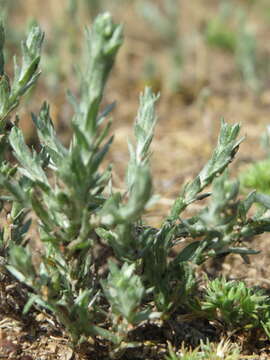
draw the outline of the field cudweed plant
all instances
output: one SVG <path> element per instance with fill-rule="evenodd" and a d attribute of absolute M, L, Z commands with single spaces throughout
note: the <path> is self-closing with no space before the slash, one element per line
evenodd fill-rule
<path fill-rule="evenodd" d="M 158 228 L 148 226 L 143 220 L 144 210 L 153 197 L 152 180 L 150 171 L 151 147 L 156 121 L 155 104 L 158 98 L 148 87 L 141 96 L 139 108 L 134 126 L 135 142 L 129 144 L 130 158 L 126 173 L 126 188 L 121 192 L 115 191 L 112 185 L 112 166 L 104 167 L 103 161 L 114 138 L 110 134 L 111 121 L 106 119 L 114 105 L 101 108 L 105 86 L 119 49 L 123 41 L 123 26 L 114 24 L 110 15 L 106 12 L 96 18 L 92 28 L 87 31 L 87 63 L 79 80 L 80 94 L 75 96 L 70 90 L 68 95 L 74 114 L 71 120 L 73 135 L 68 148 L 61 143 L 54 129 L 49 106 L 45 101 L 37 115 L 32 115 L 40 143 L 39 152 L 26 146 L 17 116 L 13 121 L 13 113 L 27 90 L 35 84 L 40 73 L 39 64 L 43 34 L 38 27 L 33 27 L 26 40 L 22 44 L 22 62 L 15 61 L 14 80 L 5 75 L 4 60 L 4 28 L 0 27 L 0 82 L 1 158 L 0 170 L 1 204 L 9 203 L 11 209 L 1 230 L 0 244 L 1 256 L 5 258 L 7 270 L 22 283 L 28 286 L 29 299 L 24 308 L 26 314 L 33 306 L 44 308 L 51 312 L 62 325 L 74 345 L 88 339 L 105 341 L 111 357 L 120 356 L 127 348 L 141 346 L 145 342 L 133 336 L 135 330 L 150 323 L 161 326 L 174 319 L 178 311 L 192 312 L 192 301 L 197 287 L 193 264 L 201 264 L 211 258 L 232 253 L 240 254 L 246 261 L 247 256 L 257 252 L 244 246 L 245 240 L 270 230 L 270 219 L 267 214 L 270 204 L 269 196 L 251 192 L 246 198 L 238 200 L 239 183 L 228 179 L 226 170 L 236 154 L 242 139 L 238 137 L 240 127 L 222 122 L 219 138 L 211 158 L 194 179 L 183 187 L 168 214 Z M 38 266 L 34 264 L 29 241 L 30 236 L 36 236 L 43 245 L 43 252 Z M 205 198 L 203 210 L 188 218 L 184 212 L 186 208 Z M 188 242 L 173 258 L 171 253 L 180 240 Z M 261 208 L 254 216 L 248 212 L 254 203 L 261 203 Z M 207 292 L 208 299 L 204 304 L 204 313 L 215 288 L 213 283 Z M 37 232 L 29 231 L 31 223 L 37 221 Z M 10 148 L 16 161 L 5 155 Z M 209 187 L 213 182 L 213 187 L 209 193 Z"/>

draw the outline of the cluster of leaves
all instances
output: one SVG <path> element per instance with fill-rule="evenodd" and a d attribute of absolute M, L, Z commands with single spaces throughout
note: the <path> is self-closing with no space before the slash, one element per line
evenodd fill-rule
<path fill-rule="evenodd" d="M 237 332 L 238 328 L 249 330 L 253 328 L 261 328 L 269 332 L 268 328 L 270 309 L 269 297 L 261 290 L 249 288 L 246 286 L 244 282 L 231 281 L 227 281 L 223 278 L 208 282 L 204 298 L 201 304 L 201 308 L 208 313 L 208 318 L 217 320 L 225 324 L 227 328 L 231 331 Z"/>
<path fill-rule="evenodd" d="M 1 231 L 1 251 L 7 258 L 7 270 L 29 288 L 29 300 L 24 308 L 25 313 L 35 304 L 51 311 L 65 328 L 73 342 L 77 343 L 89 337 L 101 337 L 113 344 L 113 350 L 119 352 L 130 346 L 137 346 L 130 334 L 133 328 L 150 321 L 166 321 L 181 307 L 187 305 L 197 286 L 192 264 L 201 264 L 209 258 L 232 253 L 240 254 L 247 261 L 247 255 L 257 252 L 245 247 L 243 241 L 270 229 L 270 218 L 266 215 L 270 204 L 270 197 L 252 192 L 243 201 L 238 199 L 239 184 L 235 181 L 229 181 L 225 171 L 237 152 L 242 139 L 238 139 L 239 125 L 232 125 L 222 122 L 218 143 L 211 158 L 196 177 L 181 190 L 169 213 L 158 229 L 143 224 L 143 212 L 152 200 L 152 183 L 150 171 L 150 148 L 156 122 L 155 105 L 158 98 L 148 87 L 140 97 L 140 104 L 134 127 L 135 143 L 129 142 L 130 158 L 126 173 L 126 190 L 117 193 L 112 186 L 112 166 L 104 167 L 103 160 L 109 149 L 113 139 L 110 135 L 111 120 L 106 120 L 113 103 L 101 111 L 101 104 L 106 83 L 117 53 L 123 41 L 122 26 L 114 24 L 110 15 L 106 13 L 97 17 L 91 30 L 87 31 L 88 61 L 80 79 L 80 93 L 78 97 L 69 92 L 68 96 L 75 113 L 71 121 L 73 136 L 70 144 L 67 148 L 60 142 L 54 129 L 48 104 L 44 102 L 38 115 L 32 115 L 40 143 L 39 151 L 27 147 L 17 121 L 8 129 L 9 116 L 26 90 L 36 83 L 43 33 L 35 26 L 22 47 L 22 66 L 15 65 L 15 77 L 11 87 L 4 71 L 4 33 L 2 28 L 0 41 L 1 76 L 0 91 L 2 135 L 5 140 L 1 155 L 4 159 L 6 148 L 11 148 L 18 163 L 2 160 L 0 166 L 1 202 L 10 204 L 11 210 Z M 28 238 L 33 236 L 42 242 L 44 250 L 38 266 L 34 265 Z M 198 214 L 189 218 L 184 218 L 184 210 L 193 203 L 211 196 L 211 200 Z M 249 215 L 250 207 L 257 202 L 261 204 L 260 211 L 253 216 Z M 172 251 L 179 241 L 184 243 L 182 250 L 172 257 Z M 37 222 L 36 231 L 28 231 L 33 221 Z M 204 191 L 212 182 L 214 187 L 212 193 Z"/>

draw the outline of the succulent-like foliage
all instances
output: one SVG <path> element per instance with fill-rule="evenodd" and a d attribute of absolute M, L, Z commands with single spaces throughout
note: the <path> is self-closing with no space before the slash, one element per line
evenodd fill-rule
<path fill-rule="evenodd" d="M 269 315 L 269 297 L 267 296 L 261 291 L 249 288 L 242 282 L 231 281 L 227 281 L 223 278 L 221 279 L 216 279 L 208 283 L 204 300 L 202 303 L 202 309 L 206 311 L 212 319 L 216 319 L 223 322 L 231 329 L 237 330 L 239 327 L 247 329 L 259 327 L 263 324 L 268 321 Z"/>

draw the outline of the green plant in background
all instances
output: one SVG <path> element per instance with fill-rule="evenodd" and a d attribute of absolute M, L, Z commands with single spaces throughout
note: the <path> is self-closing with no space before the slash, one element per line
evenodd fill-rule
<path fill-rule="evenodd" d="M 9 89 L 3 66 L 4 30 L 1 30 L 0 54 L 2 75 L 0 98 L 3 110 L 1 130 L 13 152 L 17 162 L 2 161 L 0 168 L 1 201 L 11 203 L 12 209 L 1 229 L 1 251 L 6 258 L 8 271 L 29 288 L 29 299 L 23 312 L 28 312 L 33 304 L 50 310 L 63 326 L 74 344 L 92 338 L 106 339 L 111 348 L 110 357 L 119 356 L 126 348 L 141 345 L 132 336 L 132 330 L 151 321 L 158 321 L 160 325 L 172 318 L 177 310 L 187 312 L 192 311 L 192 299 L 196 291 L 196 280 L 192 264 L 201 264 L 210 258 L 231 253 L 240 254 L 245 260 L 247 255 L 258 253 L 243 246 L 245 240 L 270 229 L 270 218 L 266 215 L 270 205 L 270 197 L 253 192 L 241 201 L 237 198 L 239 186 L 237 182 L 229 180 L 225 171 L 237 152 L 242 139 L 238 139 L 240 127 L 222 122 L 217 145 L 210 159 L 197 176 L 181 190 L 169 213 L 159 228 L 148 226 L 143 222 L 143 214 L 153 195 L 150 167 L 151 144 L 156 123 L 155 104 L 158 98 L 148 87 L 141 96 L 134 128 L 135 143 L 129 142 L 130 158 L 126 173 L 126 189 L 116 192 L 112 185 L 112 168 L 103 166 L 103 159 L 108 152 L 113 139 L 110 133 L 111 121 L 106 120 L 114 104 L 101 109 L 105 86 L 117 53 L 123 41 L 122 26 L 114 24 L 110 15 L 106 12 L 95 19 L 92 29 L 87 32 L 87 63 L 80 76 L 80 94 L 76 96 L 70 92 L 68 96 L 75 112 L 71 122 L 73 132 L 72 141 L 66 148 L 58 138 L 53 125 L 48 104 L 44 102 L 38 115 L 32 115 L 40 143 L 40 150 L 29 149 L 25 142 L 17 120 L 11 130 L 4 128 L 8 115 L 18 104 L 21 96 L 37 79 L 43 33 L 36 26 L 23 44 L 23 61 L 21 67 L 16 65 L 15 78 Z M 35 266 L 27 239 L 33 235 L 28 231 L 32 219 L 37 219 L 38 237 L 44 247 L 39 266 Z M 190 205 L 210 196 L 211 200 L 197 215 L 187 218 L 183 212 Z M 252 217 L 249 213 L 250 207 L 257 202 L 264 207 Z M 172 257 L 172 251 L 180 239 L 183 244 L 182 250 Z M 204 190 L 213 183 L 213 193 Z"/>
<path fill-rule="evenodd" d="M 270 159 L 266 159 L 257 162 L 251 165 L 244 171 L 240 174 L 240 179 L 243 189 L 248 189 L 252 188 L 256 189 L 261 192 L 268 194 L 270 194 Z"/>
<path fill-rule="evenodd" d="M 237 44 L 235 54 L 236 63 L 238 67 L 245 82 L 250 89 L 256 92 L 260 89 L 261 84 L 260 83 L 259 75 L 257 70 L 259 65 L 257 55 L 258 53 L 256 43 L 256 38 L 253 32 L 249 30 L 247 25 L 246 16 L 244 12 L 240 12 L 238 21 L 239 25 L 239 29 L 237 33 Z"/>
<path fill-rule="evenodd" d="M 138 11 L 157 33 L 160 37 L 163 43 L 163 51 L 166 51 L 170 68 L 170 71 L 166 73 L 166 78 L 163 82 L 168 83 L 164 85 L 174 92 L 178 91 L 181 85 L 181 71 L 183 63 L 183 47 L 181 35 L 179 35 L 180 9 L 179 1 L 169 0 L 164 1 L 162 11 L 154 1 L 144 0 L 137 4 Z M 145 75 L 148 83 L 155 83 L 154 78 L 157 77 L 157 70 L 158 66 L 153 57 L 147 59 L 145 66 Z"/>
<path fill-rule="evenodd" d="M 207 43 L 211 46 L 215 46 L 223 49 L 233 53 L 235 51 L 236 47 L 237 38 L 236 37 L 235 31 L 232 30 L 228 24 L 228 22 L 231 17 L 234 10 L 230 2 L 222 2 L 217 16 L 214 18 L 210 19 L 206 26 L 205 35 Z"/>
<path fill-rule="evenodd" d="M 269 138 L 270 133 L 270 129 L 268 126 L 261 139 L 261 143 L 264 150 L 267 156 L 265 159 L 255 162 L 247 167 L 247 168 L 240 173 L 239 177 L 240 181 L 243 191 L 251 188 L 263 193 L 268 194 L 270 193 L 270 136 Z"/>
<path fill-rule="evenodd" d="M 253 32 L 248 29 L 247 15 L 244 10 L 240 7 L 236 9 L 232 2 L 222 1 L 218 15 L 210 20 L 206 26 L 205 35 L 207 43 L 211 46 L 217 47 L 231 52 L 234 56 L 236 65 L 244 81 L 249 88 L 255 92 L 259 90 L 261 85 L 261 82 L 259 78 L 258 67 L 258 53 L 256 45 L 256 38 Z M 234 19 L 235 24 L 231 24 L 231 19 Z"/>

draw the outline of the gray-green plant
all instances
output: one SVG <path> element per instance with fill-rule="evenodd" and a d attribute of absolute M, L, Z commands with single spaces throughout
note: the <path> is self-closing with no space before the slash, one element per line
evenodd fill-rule
<path fill-rule="evenodd" d="M 126 188 L 117 192 L 113 186 L 111 165 L 105 166 L 103 161 L 113 141 L 110 131 L 111 121 L 106 118 L 115 105 L 102 106 L 104 90 L 118 51 L 123 41 L 123 26 L 114 24 L 110 15 L 105 13 L 97 17 L 91 29 L 87 31 L 87 63 L 81 71 L 78 96 L 68 91 L 68 98 L 73 107 L 72 128 L 72 140 L 67 148 L 61 143 L 53 126 L 49 106 L 45 101 L 38 115 L 31 115 L 39 138 L 39 150 L 31 149 L 26 145 L 17 117 L 10 127 L 5 127 L 11 113 L 19 103 L 22 95 L 36 82 L 39 73 L 38 66 L 43 33 L 35 26 L 23 45 L 23 60 L 21 66 L 17 65 L 13 83 L 9 87 L 7 78 L 4 74 L 4 30 L 1 30 L 0 54 L 2 74 L 0 100 L 2 105 L 1 134 L 7 139 L 1 154 L 4 159 L 6 149 L 11 148 L 16 161 L 12 162 L 8 157 L 1 161 L 0 172 L 1 204 L 7 203 L 11 205 L 11 210 L 1 227 L 1 252 L 6 258 L 8 271 L 21 282 L 27 285 L 29 299 L 24 309 L 25 314 L 33 305 L 50 310 L 63 326 L 73 342 L 77 344 L 89 338 L 106 340 L 110 344 L 111 356 L 119 356 L 126 348 L 141 345 L 132 338 L 132 331 L 142 325 L 152 322 L 165 323 L 180 307 L 187 312 L 192 308 L 189 304 L 196 291 L 196 280 L 192 264 L 201 264 L 210 258 L 231 253 L 239 254 L 244 257 L 257 252 L 246 247 L 243 241 L 270 229 L 270 218 L 266 215 L 270 205 L 269 196 L 253 192 L 240 201 L 237 197 L 239 184 L 222 175 L 235 156 L 242 140 L 238 138 L 240 127 L 222 122 L 217 145 L 210 159 L 197 176 L 182 188 L 168 214 L 158 228 L 147 225 L 143 218 L 144 211 L 153 199 L 152 177 L 150 172 L 151 144 L 157 119 L 154 107 L 158 98 L 148 87 L 142 95 L 134 127 L 135 142 L 129 141 L 130 158 L 126 173 Z M 208 197 L 213 199 L 197 215 L 190 217 L 185 216 L 184 209 Z M 28 242 L 29 238 L 42 242 L 44 248 L 37 267 Z M 249 210 L 256 201 L 263 205 L 259 212 L 251 217 Z M 181 240 L 184 248 L 172 257 L 172 251 Z M 35 231 L 30 229 L 31 221 L 36 224 Z M 209 193 L 209 187 L 213 181 L 213 190 Z"/>
<path fill-rule="evenodd" d="M 255 34 L 248 28 L 246 19 L 246 15 L 244 12 L 240 12 L 238 18 L 239 28 L 237 34 L 237 44 L 235 54 L 235 59 L 237 66 L 239 69 L 244 81 L 250 89 L 256 92 L 261 88 L 261 82 L 258 69 L 259 67 L 257 46 L 257 42 Z"/>
<path fill-rule="evenodd" d="M 32 27 L 26 40 L 22 41 L 21 46 L 22 57 L 21 64 L 18 64 L 15 56 L 14 58 L 14 77 L 11 82 L 9 78 L 5 72 L 4 67 L 5 64 L 3 50 L 4 50 L 5 36 L 3 25 L 1 23 L 0 30 L 0 103 L 1 101 L 0 110 L 0 128 L 2 133 L 7 121 L 6 121 L 10 113 L 17 107 L 22 96 L 35 84 L 40 73 L 38 69 L 40 58 L 40 53 L 44 35 L 38 27 Z"/>

